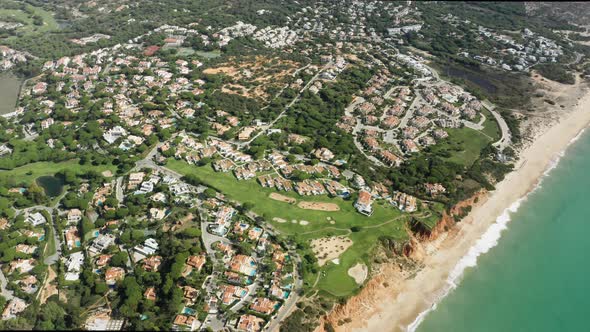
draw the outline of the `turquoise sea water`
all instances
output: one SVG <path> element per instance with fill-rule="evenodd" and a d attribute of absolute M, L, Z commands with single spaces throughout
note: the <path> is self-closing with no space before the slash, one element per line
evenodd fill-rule
<path fill-rule="evenodd" d="M 517 331 L 590 331 L 590 132 L 586 132 L 568 148 L 556 167 L 543 178 L 540 187 L 513 208 L 519 208 L 503 218 L 508 229 L 503 230 L 496 246 L 477 258 L 477 265 L 466 269 L 457 288 L 453 290 L 437 305 L 436 309 L 427 314 L 416 330 L 420 332 L 431 332 L 448 331 L 459 332 L 500 331 L 504 332 Z"/>

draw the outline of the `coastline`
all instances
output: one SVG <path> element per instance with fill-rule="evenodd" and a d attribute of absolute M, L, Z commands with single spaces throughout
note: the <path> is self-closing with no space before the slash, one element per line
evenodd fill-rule
<path fill-rule="evenodd" d="M 520 158 L 513 171 L 506 175 L 505 179 L 496 185 L 496 190 L 489 193 L 472 209 L 471 213 L 452 229 L 433 254 L 426 256 L 423 261 L 424 268 L 411 279 L 399 278 L 399 274 L 383 275 L 379 278 L 392 282 L 396 278 L 394 287 L 384 287 L 370 295 L 370 299 L 363 299 L 365 310 L 364 315 L 356 317 L 353 313 L 351 323 L 333 327 L 338 331 L 414 331 L 422 320 L 436 305 L 443 297 L 455 288 L 461 277 L 465 268 L 476 265 L 477 256 L 495 246 L 510 219 L 509 213 L 516 211 L 528 194 L 536 188 L 541 180 L 555 165 L 568 146 L 578 138 L 581 133 L 590 123 L 590 91 L 586 90 L 574 108 L 560 117 L 559 121 L 535 137 L 533 143 L 521 151 Z M 371 303 L 369 311 L 366 303 Z"/>

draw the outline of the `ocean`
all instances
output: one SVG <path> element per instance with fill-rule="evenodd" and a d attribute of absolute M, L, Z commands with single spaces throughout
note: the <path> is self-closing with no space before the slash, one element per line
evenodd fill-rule
<path fill-rule="evenodd" d="M 516 202 L 499 217 L 496 222 L 457 265 L 448 280 L 449 290 L 447 295 L 429 311 L 423 313 L 407 330 L 421 332 L 536 331 L 590 331 L 589 321 L 590 317 L 590 132 L 586 131 L 577 138 L 545 174 L 540 183 L 528 196 Z"/>

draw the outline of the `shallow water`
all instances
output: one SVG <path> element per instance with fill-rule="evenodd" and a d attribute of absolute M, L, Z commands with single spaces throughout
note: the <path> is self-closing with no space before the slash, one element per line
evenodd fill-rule
<path fill-rule="evenodd" d="M 475 267 L 466 268 L 458 286 L 431 311 L 417 328 L 417 332 L 452 331 L 460 332 L 483 331 L 588 331 L 588 315 L 590 311 L 590 284 L 587 279 L 590 272 L 590 241 L 588 237 L 590 230 L 590 177 L 590 134 L 586 132 L 573 144 L 569 147 L 557 166 L 544 177 L 539 187 L 520 203 L 514 205 L 512 211 L 506 213 L 501 238 L 496 238 L 497 244 L 489 243 L 490 251 L 478 257 Z"/>

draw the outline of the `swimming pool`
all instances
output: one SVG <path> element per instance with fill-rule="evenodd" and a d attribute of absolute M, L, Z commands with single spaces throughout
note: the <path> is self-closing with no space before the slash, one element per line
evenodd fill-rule
<path fill-rule="evenodd" d="M 194 309 L 186 307 L 184 307 L 182 313 L 185 314 L 189 315 L 193 315 L 197 312 Z"/>

